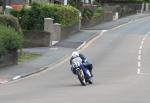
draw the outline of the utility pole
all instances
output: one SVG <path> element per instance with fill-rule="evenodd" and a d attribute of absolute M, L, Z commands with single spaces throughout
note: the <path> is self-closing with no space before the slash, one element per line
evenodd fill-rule
<path fill-rule="evenodd" d="M 29 5 L 31 5 L 32 1 L 33 0 L 29 0 Z"/>
<path fill-rule="evenodd" d="M 6 0 L 2 0 L 2 2 L 3 14 L 5 14 L 6 4 Z"/>

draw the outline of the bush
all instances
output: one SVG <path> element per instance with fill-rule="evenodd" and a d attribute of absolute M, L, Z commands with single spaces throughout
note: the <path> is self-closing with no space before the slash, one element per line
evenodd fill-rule
<path fill-rule="evenodd" d="M 18 33 L 15 29 L 9 26 L 1 25 L 0 26 L 0 55 L 2 55 L 8 52 L 9 51 L 14 50 L 18 50 L 16 49 L 21 48 L 22 40 L 22 35 Z"/>
<path fill-rule="evenodd" d="M 22 33 L 21 28 L 19 24 L 18 19 L 12 16 L 8 15 L 0 15 L 0 24 L 12 27 L 13 29 L 14 27 L 16 31 L 20 33 Z"/>
<path fill-rule="evenodd" d="M 91 20 L 94 14 L 94 13 L 91 9 L 87 8 L 83 8 L 81 11 L 83 19 L 87 20 Z"/>
<path fill-rule="evenodd" d="M 19 23 L 20 21 L 21 26 L 23 29 L 32 30 L 43 30 L 44 28 L 44 18 L 53 18 L 55 23 L 56 23 L 56 22 L 61 24 L 63 28 L 64 27 L 65 27 L 73 25 L 79 21 L 79 11 L 71 6 L 66 6 L 54 4 L 43 4 L 33 3 L 32 6 L 32 8 L 30 9 L 23 8 L 19 13 L 20 14 L 12 13 L 12 14 L 17 17 L 19 18 Z"/>
<path fill-rule="evenodd" d="M 103 10 L 101 6 L 98 6 L 98 7 L 94 9 L 88 8 L 82 8 L 81 11 L 83 19 L 87 21 L 91 20 L 93 17 L 98 17 L 102 15 Z"/>
<path fill-rule="evenodd" d="M 96 17 L 101 16 L 103 12 L 103 8 L 100 6 L 96 8 L 94 12 L 94 17 Z"/>

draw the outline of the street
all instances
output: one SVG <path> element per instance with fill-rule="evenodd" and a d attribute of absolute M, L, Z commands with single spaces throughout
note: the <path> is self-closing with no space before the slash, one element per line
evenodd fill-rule
<path fill-rule="evenodd" d="M 69 60 L 68 58 L 54 66 L 49 68 L 48 70 L 42 72 L 23 79 L 11 82 L 0 86 L 0 99 L 2 103 L 63 103 L 150 103 L 150 81 L 149 83 L 150 75 L 150 69 L 149 71 L 150 63 L 150 59 L 149 57 L 150 53 L 150 49 L 149 45 L 150 41 L 150 16 L 142 19 L 133 21 L 125 25 L 107 31 L 103 33 L 103 35 L 96 39 L 87 46 L 81 50 L 81 53 L 85 54 L 93 64 L 94 66 L 93 72 L 94 76 L 94 81 L 93 85 L 82 86 L 75 75 L 73 75 L 70 69 Z M 98 26 L 95 30 L 99 30 Z"/>

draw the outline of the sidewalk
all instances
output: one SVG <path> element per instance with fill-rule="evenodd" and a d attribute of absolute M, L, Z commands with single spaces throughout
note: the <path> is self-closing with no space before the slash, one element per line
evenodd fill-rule
<path fill-rule="evenodd" d="M 129 16 L 125 18 L 120 19 L 115 21 L 110 22 L 101 24 L 91 28 L 87 28 L 87 30 L 82 30 L 74 35 L 60 42 L 54 46 L 50 48 L 48 47 L 33 48 L 23 49 L 24 52 L 27 52 L 35 54 L 39 54 L 42 55 L 33 60 L 26 61 L 21 63 L 18 63 L 18 65 L 11 66 L 3 68 L 0 68 L 0 84 L 2 83 L 9 82 L 9 81 L 17 79 L 28 76 L 35 73 L 42 71 L 48 68 L 48 65 L 54 65 L 65 58 L 71 55 L 71 53 L 81 46 L 85 41 L 87 42 L 98 35 L 103 29 L 105 30 L 113 28 L 125 23 L 130 22 L 130 21 L 148 16 L 150 16 L 149 14 L 139 14 L 137 15 Z"/>

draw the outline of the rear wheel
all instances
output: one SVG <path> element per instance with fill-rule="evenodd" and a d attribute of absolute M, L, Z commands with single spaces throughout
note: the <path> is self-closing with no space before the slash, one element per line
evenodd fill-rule
<path fill-rule="evenodd" d="M 93 83 L 91 78 L 90 80 L 89 78 L 88 83 L 91 84 Z"/>

